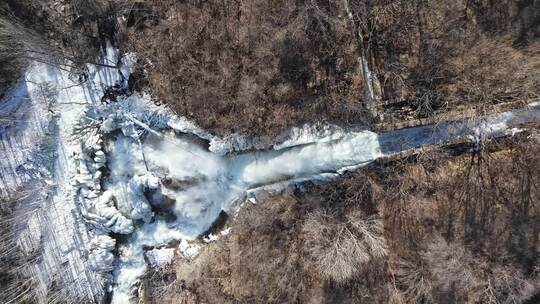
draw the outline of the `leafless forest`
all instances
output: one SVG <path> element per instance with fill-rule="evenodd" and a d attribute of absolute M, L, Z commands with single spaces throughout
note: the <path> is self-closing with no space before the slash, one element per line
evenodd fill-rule
<path fill-rule="evenodd" d="M 83 63 L 93 62 L 105 40 L 111 41 L 124 52 L 136 52 L 140 66 L 129 80 L 130 90 L 150 92 L 157 102 L 165 104 L 215 135 L 228 135 L 233 133 L 270 138 L 301 124 L 324 122 L 346 127 L 357 126 L 376 128 L 425 119 L 440 121 L 447 115 L 482 115 L 509 105 L 523 104 L 540 97 L 540 0 L 300 0 L 296 1 L 166 0 L 4 0 L 0 5 L 0 96 L 18 79 L 29 60 L 43 61 L 79 75 L 84 72 Z M 540 135 L 537 123 L 518 135 L 485 142 L 478 146 L 461 143 L 383 160 L 326 184 L 309 183 L 292 188 L 257 205 L 247 204 L 236 216 L 226 219 L 232 233 L 204 246 L 197 259 L 179 258 L 168 269 L 153 269 L 144 278 L 142 302 L 154 303 L 540 303 Z M 21 197 L 0 198 L 0 299 L 32 288 L 30 282 L 18 271 L 28 257 L 13 251 L 11 206 Z M 34 303 L 31 296 L 16 299 L 22 303 Z M 366 79 L 366 68 L 372 78 Z"/>

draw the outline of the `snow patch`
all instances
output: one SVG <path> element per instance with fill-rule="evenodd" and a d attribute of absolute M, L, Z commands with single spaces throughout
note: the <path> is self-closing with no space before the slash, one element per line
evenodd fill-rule
<path fill-rule="evenodd" d="M 171 264 L 174 257 L 174 249 L 172 248 L 160 248 L 158 249 L 153 249 L 146 252 L 146 256 L 149 264 L 152 267 L 156 267 L 163 268 L 170 265 Z"/>
<path fill-rule="evenodd" d="M 178 248 L 180 252 L 185 258 L 190 259 L 190 260 L 195 258 L 200 252 L 201 247 L 199 245 L 195 244 L 190 244 L 187 240 L 183 239 L 179 245 Z"/>
<path fill-rule="evenodd" d="M 206 243 L 208 243 L 213 242 L 218 240 L 219 238 L 218 236 L 211 233 L 207 235 L 208 236 L 203 237 L 203 241 Z"/>
<path fill-rule="evenodd" d="M 285 140 L 279 144 L 276 144 L 272 147 L 276 150 L 278 150 L 295 146 L 308 144 L 334 141 L 342 138 L 346 133 L 342 128 L 332 125 L 324 125 L 320 124 L 312 125 L 307 125 L 307 124 L 299 128 L 295 127 L 289 130 L 285 136 Z"/>
<path fill-rule="evenodd" d="M 210 145 L 209 150 L 214 153 L 221 155 L 223 155 L 234 152 L 240 152 L 250 150 L 260 150 L 268 148 L 271 144 L 269 139 L 263 138 L 252 137 L 235 134 L 231 134 L 223 138 L 216 137 L 212 137 L 210 141 Z"/>
<path fill-rule="evenodd" d="M 230 226 L 229 228 L 223 229 L 225 230 L 220 231 L 220 235 L 222 236 L 226 236 L 230 234 L 231 230 Z"/>

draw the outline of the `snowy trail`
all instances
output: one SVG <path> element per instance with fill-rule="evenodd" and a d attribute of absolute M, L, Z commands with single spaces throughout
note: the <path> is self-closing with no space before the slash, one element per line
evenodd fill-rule
<path fill-rule="evenodd" d="M 234 138 L 224 139 L 215 138 L 167 109 L 153 104 L 149 96 L 133 94 L 106 104 L 99 102 L 107 87 L 126 85 L 133 57 L 127 56 L 120 69 L 91 67 L 90 81 L 78 86 L 63 72 L 41 65 L 34 65 L 27 73 L 27 80 L 14 90 L 8 102 L 0 103 L 1 118 L 18 118 L 7 123 L 0 122 L 0 185 L 3 196 L 31 181 L 46 180 L 52 189 L 43 199 L 38 218 L 27 222 L 22 243 L 25 248 L 43 247 L 44 261 L 31 265 L 29 272 L 39 283 L 40 302 L 46 302 L 47 287 L 54 281 L 63 284 L 83 302 L 100 302 L 108 291 L 112 291 L 112 303 L 128 303 L 133 299 L 137 283 L 146 270 L 145 247 L 162 247 L 175 240 L 191 241 L 208 229 L 221 211 L 234 212 L 238 202 L 247 199 L 256 201 L 261 192 L 278 190 L 288 185 L 308 180 L 325 180 L 365 165 L 383 156 L 462 137 L 474 140 L 511 133 L 521 124 L 538 120 L 540 116 L 540 103 L 532 104 L 527 108 L 476 119 L 393 131 L 378 134 L 370 131 L 345 131 L 337 127 L 327 127 L 320 134 L 309 129 L 291 131 L 291 136 L 271 149 L 230 155 L 212 152 L 194 141 L 194 136 L 211 142 L 211 147 L 255 146 Z M 118 61 L 118 53 L 109 47 L 104 58 L 110 63 Z M 117 244 L 111 233 L 127 235 L 126 241 Z"/>

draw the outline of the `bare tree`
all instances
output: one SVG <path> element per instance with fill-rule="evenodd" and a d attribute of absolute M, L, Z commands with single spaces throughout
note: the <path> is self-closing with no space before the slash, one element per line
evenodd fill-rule
<path fill-rule="evenodd" d="M 373 259 L 385 257 L 387 253 L 386 241 L 383 235 L 384 229 L 382 220 L 375 217 L 366 217 L 361 212 L 356 211 L 346 216 L 346 220 L 339 220 L 334 212 L 327 210 L 318 210 L 308 215 L 303 227 L 303 231 L 305 235 L 305 249 L 308 255 L 321 275 L 338 283 L 343 283 L 357 274 L 361 270 L 363 265 Z"/>
<path fill-rule="evenodd" d="M 40 34 L 28 27 L 24 24 L 8 11 L 0 11 L 0 60 L 13 59 L 20 63 L 31 61 L 35 61 L 51 65 L 64 70 L 80 69 L 86 63 L 114 68 L 117 67 L 114 65 L 95 62 L 81 57 L 74 51 L 70 53 L 59 46 L 54 46 Z"/>
<path fill-rule="evenodd" d="M 26 222 L 36 210 L 35 206 L 27 206 L 24 211 L 17 210 L 16 205 L 19 201 L 32 196 L 31 192 L 22 190 L 15 195 L 0 197 L 0 298 L 6 303 L 30 303 L 35 302 L 35 281 L 28 274 L 28 266 L 35 261 L 36 257 L 35 253 L 25 252 L 22 247 L 20 241 L 20 236 L 26 229 Z"/>
<path fill-rule="evenodd" d="M 23 24 L 8 12 L 0 13 L 0 59 L 10 59 L 14 60 L 20 64 L 30 61 L 35 61 L 50 64 L 64 69 L 71 66 L 65 63 L 60 63 L 58 60 L 60 57 L 58 52 L 53 52 L 45 39 L 39 34 L 23 25 Z"/>

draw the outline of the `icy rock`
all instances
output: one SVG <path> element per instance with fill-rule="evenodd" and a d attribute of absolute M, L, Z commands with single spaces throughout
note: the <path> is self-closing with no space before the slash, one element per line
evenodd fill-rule
<path fill-rule="evenodd" d="M 99 136 L 95 143 L 91 146 L 92 150 L 97 151 L 98 151 L 102 149 L 101 144 L 102 144 L 102 140 Z"/>
<path fill-rule="evenodd" d="M 135 68 L 135 64 L 137 63 L 137 57 L 135 53 L 126 53 L 121 59 L 121 63 L 120 71 L 123 77 L 125 82 L 124 85 L 127 85 L 127 79 L 128 81 L 130 75 L 134 72 Z"/>
<path fill-rule="evenodd" d="M 135 219 L 141 219 L 147 222 L 151 221 L 153 217 L 153 213 L 150 205 L 143 192 L 147 189 L 157 189 L 159 186 L 159 179 L 151 174 L 145 174 L 147 175 L 135 176 L 129 183 L 129 194 L 131 206 L 132 210 L 130 214 L 130 218 Z"/>
<path fill-rule="evenodd" d="M 224 138 L 215 137 L 211 139 L 209 149 L 212 152 L 217 154 L 222 155 L 236 151 L 244 151 L 252 149 L 267 149 L 270 145 L 268 139 L 262 138 L 252 138 L 236 134 L 232 134 Z"/>
<path fill-rule="evenodd" d="M 257 195 L 258 195 L 257 191 L 251 190 L 247 190 L 246 192 L 246 196 L 247 200 L 253 204 L 258 204 L 258 199 Z"/>
<path fill-rule="evenodd" d="M 203 238 L 203 241 L 207 243 L 214 242 L 212 241 L 217 241 L 219 237 L 211 233 L 209 235 Z"/>
<path fill-rule="evenodd" d="M 88 173 L 81 173 L 77 175 L 76 179 L 79 185 L 82 186 L 90 187 L 93 186 L 92 175 Z"/>
<path fill-rule="evenodd" d="M 122 125 L 121 130 L 124 136 L 128 137 L 137 138 L 138 136 L 138 134 L 136 126 L 131 122 L 124 122 Z"/>
<path fill-rule="evenodd" d="M 189 244 L 187 240 L 183 239 L 179 245 L 178 249 L 183 256 L 188 259 L 192 259 L 196 257 L 199 254 L 200 250 L 200 246 L 196 244 Z"/>
<path fill-rule="evenodd" d="M 114 132 L 113 131 L 117 129 L 118 129 L 117 118 L 118 117 L 114 114 L 111 114 L 105 119 L 101 125 L 100 130 L 106 133 Z"/>
<path fill-rule="evenodd" d="M 92 250 L 89 255 L 89 263 L 92 269 L 98 271 L 111 271 L 114 260 L 114 256 L 110 251 L 104 250 L 100 248 L 95 248 L 97 249 Z"/>
<path fill-rule="evenodd" d="M 98 194 L 94 191 L 90 191 L 84 196 L 89 199 L 93 199 L 98 197 Z"/>
<path fill-rule="evenodd" d="M 116 243 L 115 239 L 114 239 L 107 235 L 99 235 L 92 239 L 91 243 L 92 247 L 100 248 L 108 250 L 114 250 Z"/>
<path fill-rule="evenodd" d="M 96 157 L 95 155 L 94 160 L 96 163 L 102 163 L 100 164 L 106 163 L 106 156 L 104 155 L 102 151 L 98 151 L 98 152 L 102 152 L 101 154 L 96 153 Z"/>
<path fill-rule="evenodd" d="M 306 124 L 299 128 L 298 127 L 294 127 L 291 129 L 283 136 L 285 140 L 284 140 L 279 144 L 274 145 L 273 148 L 276 150 L 287 148 L 300 145 L 313 143 L 318 142 L 318 143 L 332 141 L 340 139 L 344 136 L 345 132 L 342 128 L 332 125 L 320 125 L 322 124 L 310 125 Z"/>
<path fill-rule="evenodd" d="M 100 212 L 105 219 L 110 219 L 103 225 L 110 231 L 121 234 L 128 234 L 132 233 L 134 229 L 132 221 L 126 218 L 119 213 L 117 209 L 110 207 Z"/>
<path fill-rule="evenodd" d="M 153 267 L 163 267 L 167 266 L 171 264 L 174 257 L 174 249 L 172 248 L 161 248 L 157 249 L 153 249 L 146 252 L 146 256 L 149 264 Z"/>
<path fill-rule="evenodd" d="M 99 235 L 91 240 L 91 251 L 89 255 L 89 262 L 92 268 L 99 271 L 109 271 L 112 267 L 114 260 L 114 256 L 112 252 L 114 249 L 116 244 L 115 240 L 110 237 L 106 235 Z"/>
<path fill-rule="evenodd" d="M 21 238 L 21 240 L 25 239 L 28 240 L 22 247 L 27 254 L 32 254 L 38 251 L 39 249 L 42 235 L 39 216 L 37 212 L 33 212 L 27 223 L 27 228 L 24 233 L 27 238 Z"/>
<path fill-rule="evenodd" d="M 97 201 L 97 204 L 95 205 L 95 209 L 97 213 L 94 218 L 105 230 L 110 231 L 121 234 L 128 234 L 132 233 L 134 228 L 133 225 L 132 220 L 127 218 L 123 215 L 114 207 L 113 194 L 109 191 L 105 191 L 102 195 Z"/>
<path fill-rule="evenodd" d="M 230 235 L 231 229 L 230 227 L 225 229 L 221 231 L 220 230 L 220 234 L 223 236 L 227 236 L 229 233 Z"/>

